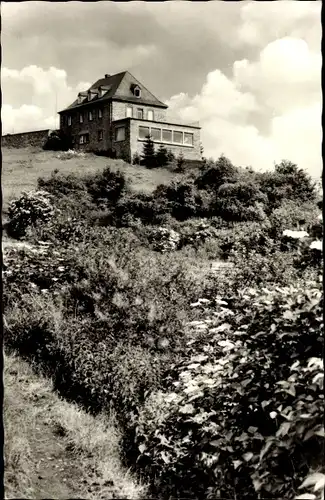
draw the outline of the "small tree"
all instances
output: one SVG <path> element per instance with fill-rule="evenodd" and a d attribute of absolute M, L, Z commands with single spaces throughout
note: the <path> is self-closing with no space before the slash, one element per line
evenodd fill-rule
<path fill-rule="evenodd" d="M 184 172 L 184 165 L 185 161 L 184 157 L 182 153 L 180 153 L 177 159 L 177 172 Z"/>
<path fill-rule="evenodd" d="M 168 158 L 168 162 L 173 162 L 175 160 L 175 156 L 172 152 L 171 150 L 168 150 L 167 156 Z"/>
<path fill-rule="evenodd" d="M 169 160 L 168 156 L 168 152 L 166 148 L 162 145 L 161 144 L 156 154 L 156 158 L 157 166 L 159 167 L 163 167 L 167 165 Z"/>
<path fill-rule="evenodd" d="M 153 168 L 157 166 L 156 155 L 155 156 L 154 143 L 149 135 L 147 136 L 144 143 L 143 148 L 143 153 L 142 157 L 143 165 L 147 167 L 148 168 Z"/>
<path fill-rule="evenodd" d="M 134 165 L 140 165 L 141 161 L 141 158 L 139 154 L 137 153 L 136 152 L 133 156 L 132 163 Z"/>

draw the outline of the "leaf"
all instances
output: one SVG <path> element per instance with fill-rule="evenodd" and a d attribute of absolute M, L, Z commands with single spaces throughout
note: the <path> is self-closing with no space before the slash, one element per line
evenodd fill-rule
<path fill-rule="evenodd" d="M 244 454 L 243 453 L 243 457 L 247 462 L 251 460 L 253 457 L 254 456 L 252 452 L 248 452 Z"/>
<path fill-rule="evenodd" d="M 305 493 L 301 495 L 295 497 L 295 500 L 315 500 L 316 498 L 317 497 L 313 494 L 307 493 Z"/>
<path fill-rule="evenodd" d="M 195 409 L 193 405 L 191 404 L 187 404 L 185 405 L 180 407 L 179 412 L 185 414 L 191 414 L 195 412 Z"/>
<path fill-rule="evenodd" d="M 242 463 L 242 461 L 240 460 L 235 460 L 234 459 L 233 464 L 235 471 Z"/>
<path fill-rule="evenodd" d="M 260 480 L 256 479 L 253 480 L 253 485 L 256 492 L 257 492 L 261 489 L 262 485 L 262 482 Z"/>
<path fill-rule="evenodd" d="M 317 486 L 317 489 L 319 489 L 325 485 L 325 475 L 321 473 L 317 472 L 308 476 L 304 481 L 299 487 L 299 489 L 306 488 L 310 486 Z M 316 487 L 315 490 L 316 492 Z"/>
<path fill-rule="evenodd" d="M 145 444 L 140 444 L 142 445 L 138 445 L 140 446 L 138 447 L 141 454 L 145 453 L 144 452 L 147 448 Z"/>

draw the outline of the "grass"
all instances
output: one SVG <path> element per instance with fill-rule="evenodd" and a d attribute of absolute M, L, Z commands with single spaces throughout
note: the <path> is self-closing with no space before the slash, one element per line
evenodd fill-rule
<path fill-rule="evenodd" d="M 184 176 L 180 174 L 177 174 L 166 168 L 158 168 L 153 170 L 149 170 L 142 166 L 133 166 L 126 163 L 122 160 L 115 160 L 88 153 L 85 157 L 62 160 L 58 158 L 59 152 L 47 151 L 32 147 L 15 149 L 2 147 L 2 182 L 3 210 L 5 211 L 11 199 L 16 197 L 23 191 L 28 191 L 36 188 L 38 177 L 49 177 L 52 171 L 56 169 L 63 173 L 93 173 L 108 166 L 114 171 L 121 170 L 130 180 L 131 186 L 135 191 L 148 193 L 153 191 L 160 184 L 167 184 L 172 180 L 176 180 Z"/>
<path fill-rule="evenodd" d="M 34 374 L 31 367 L 26 363 L 11 355 L 5 355 L 4 383 L 5 387 L 4 408 L 5 454 L 5 498 L 86 498 L 90 499 L 101 498 L 123 498 L 136 499 L 145 497 L 146 486 L 136 483 L 130 472 L 122 468 L 119 456 L 119 442 L 121 437 L 116 425 L 114 417 L 90 416 L 76 406 L 58 398 L 53 392 L 51 382 Z"/>

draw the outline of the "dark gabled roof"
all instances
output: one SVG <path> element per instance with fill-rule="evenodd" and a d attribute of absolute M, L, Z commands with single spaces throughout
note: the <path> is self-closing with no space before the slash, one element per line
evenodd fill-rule
<path fill-rule="evenodd" d="M 60 113 L 76 108 L 80 108 L 86 105 L 90 105 L 96 102 L 104 102 L 112 99 L 127 102 L 141 104 L 145 104 L 162 108 L 167 108 L 167 105 L 160 101 L 139 82 L 127 71 L 125 71 L 114 75 L 97 80 L 87 91 L 80 93 L 82 94 L 86 93 L 90 90 L 97 89 L 100 87 L 108 88 L 107 92 L 101 97 L 96 96 L 89 101 L 88 102 L 87 96 L 79 105 L 77 98 L 70 106 L 59 112 Z M 140 98 L 133 96 L 130 91 L 131 85 L 139 86 L 143 92 Z"/>

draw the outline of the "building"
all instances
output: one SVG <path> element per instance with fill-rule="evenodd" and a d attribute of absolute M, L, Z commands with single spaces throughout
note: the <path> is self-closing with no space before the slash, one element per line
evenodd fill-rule
<path fill-rule="evenodd" d="M 168 119 L 167 112 L 168 106 L 159 100 L 127 71 L 113 75 L 106 74 L 104 78 L 97 80 L 86 92 L 80 92 L 76 100 L 67 108 L 59 112 L 60 116 L 60 129 L 71 140 L 73 148 L 91 151 L 105 151 L 130 163 L 135 154 L 141 155 L 143 151 L 143 143 L 146 136 L 150 135 L 157 149 L 161 144 L 178 156 L 181 152 L 186 160 L 200 160 L 200 127 L 196 125 L 174 123 Z"/>

